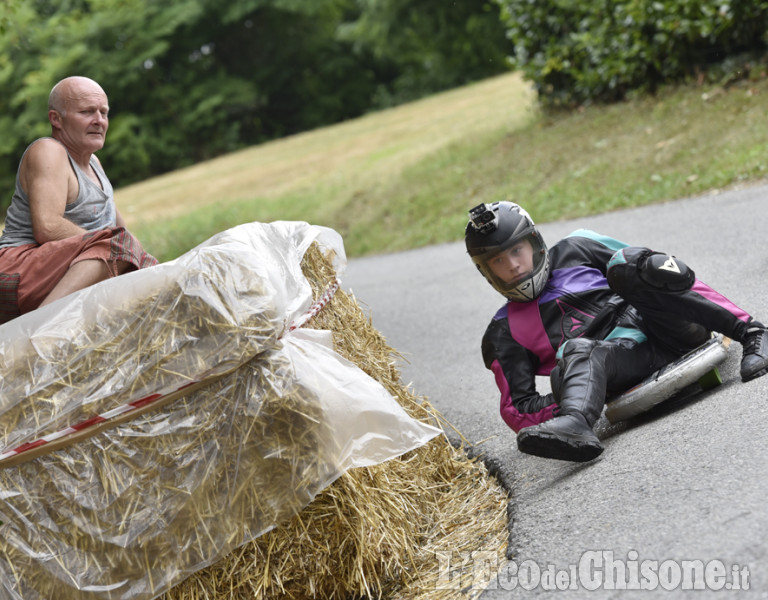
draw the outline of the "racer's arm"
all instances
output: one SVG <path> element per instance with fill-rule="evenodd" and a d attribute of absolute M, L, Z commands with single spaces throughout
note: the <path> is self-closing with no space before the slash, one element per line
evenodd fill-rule
<path fill-rule="evenodd" d="M 583 264 L 596 268 L 605 276 L 607 272 L 608 266 L 614 256 L 619 250 L 630 246 L 626 243 L 590 230 L 583 229 L 572 232 L 567 238 L 568 243 L 564 253 L 577 253 L 583 260 Z"/>
<path fill-rule="evenodd" d="M 500 413 L 502 418 L 510 428 L 517 432 L 524 428 L 543 422 L 553 417 L 556 406 L 552 394 L 541 395 L 536 390 L 535 380 L 539 359 L 512 338 L 506 319 L 500 319 L 490 322 L 482 341 L 482 351 L 484 363 L 493 373 L 500 392 Z"/>
<path fill-rule="evenodd" d="M 609 267 L 626 263 L 633 255 L 640 278 L 653 285 L 672 292 L 690 289 L 695 280 L 695 273 L 680 261 L 677 262 L 684 267 L 682 276 L 677 271 L 677 276 L 665 277 L 659 275 L 668 272 L 652 266 L 654 262 L 664 262 L 669 255 L 641 246 L 630 246 L 624 243 L 588 230 L 578 230 L 569 235 L 570 247 L 566 252 L 578 252 L 589 261 L 590 266 L 599 269 L 606 278 Z M 615 287 L 615 275 L 611 288 Z M 646 258 L 651 266 L 646 266 Z M 645 272 L 650 273 L 644 277 Z"/>
<path fill-rule="evenodd" d="M 69 162 L 66 151 L 62 145 L 52 140 L 42 140 L 29 148 L 20 167 L 20 182 L 29 198 L 33 235 L 38 243 L 42 244 L 46 242 L 84 234 L 85 230 L 63 217 L 67 202 L 76 198 L 79 190 L 77 180 Z"/>

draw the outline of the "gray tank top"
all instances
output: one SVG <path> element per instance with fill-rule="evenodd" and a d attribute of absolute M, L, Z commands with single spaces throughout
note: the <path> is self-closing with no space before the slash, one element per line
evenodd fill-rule
<path fill-rule="evenodd" d="M 67 153 L 78 182 L 79 192 L 75 202 L 66 205 L 64 217 L 87 231 L 91 231 L 116 226 L 116 213 L 112 186 L 103 170 L 99 166 L 95 157 L 91 157 L 90 164 L 96 173 L 103 187 L 100 187 L 91 180 Z M 17 174 L 15 191 L 8 209 L 3 233 L 0 237 L 0 248 L 37 243 L 33 235 L 28 195 L 21 188 L 18 171 Z M 27 148 L 26 153 L 32 145 L 40 140 L 37 140 Z"/>

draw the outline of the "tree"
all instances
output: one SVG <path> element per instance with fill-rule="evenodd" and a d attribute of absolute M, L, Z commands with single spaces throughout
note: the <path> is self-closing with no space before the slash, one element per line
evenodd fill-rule
<path fill-rule="evenodd" d="M 214 0 L 177 0 L 159 3 L 154 0 L 28 0 L 11 15 L 13 22 L 0 42 L 0 155 L 2 159 L 2 183 L 8 188 L 23 148 L 33 139 L 50 131 L 45 118 L 48 92 L 57 80 L 75 73 L 97 79 L 110 96 L 111 118 L 108 142 L 100 156 L 115 184 L 121 185 L 228 152 L 247 145 L 360 114 L 368 107 L 375 86 L 364 57 L 351 53 L 347 45 L 334 40 L 335 28 L 354 0 L 234 0 L 225 4 Z"/>
<path fill-rule="evenodd" d="M 359 0 L 360 17 L 340 27 L 339 38 L 352 42 L 357 51 L 369 51 L 388 68 L 389 77 L 380 82 L 377 99 L 379 107 L 396 104 L 504 72 L 510 67 L 507 58 L 513 47 L 507 40 L 498 5 L 491 0 Z"/>
<path fill-rule="evenodd" d="M 358 116 L 371 109 L 417 97 L 505 70 L 504 33 L 494 4 L 484 0 L 415 0 L 243 0 L 172 0 L 0 0 L 8 9 L 0 18 L 0 185 L 4 191 L 0 204 L 8 204 L 20 155 L 31 141 L 50 132 L 46 117 L 48 92 L 57 81 L 69 75 L 85 75 L 99 82 L 110 98 L 110 128 L 106 147 L 98 154 L 115 186 L 120 186 L 264 141 Z"/>

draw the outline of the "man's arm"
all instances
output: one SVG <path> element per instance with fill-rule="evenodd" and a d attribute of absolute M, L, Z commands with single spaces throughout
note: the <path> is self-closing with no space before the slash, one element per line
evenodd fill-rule
<path fill-rule="evenodd" d="M 117 208 L 115 208 L 116 222 L 116 226 L 125 228 L 126 230 L 128 229 L 125 221 Z"/>
<path fill-rule="evenodd" d="M 44 139 L 33 145 L 28 151 L 22 162 L 20 170 L 20 182 L 29 199 L 33 234 L 39 244 L 84 234 L 85 230 L 77 226 L 63 216 L 67 202 L 76 198 L 79 191 L 77 179 L 71 167 L 64 147 L 55 141 Z"/>

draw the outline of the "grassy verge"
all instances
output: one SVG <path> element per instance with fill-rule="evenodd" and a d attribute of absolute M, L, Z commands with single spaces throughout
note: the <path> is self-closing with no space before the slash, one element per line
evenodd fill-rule
<path fill-rule="evenodd" d="M 768 79 L 744 82 L 729 88 L 675 87 L 653 97 L 552 116 L 537 113 L 531 92 L 515 73 L 345 123 L 259 146 L 117 191 L 119 204 L 131 227 L 160 260 L 171 259 L 218 231 L 247 221 L 302 220 L 332 227 L 342 234 L 350 257 L 397 250 L 461 239 L 468 208 L 480 202 L 512 198 L 524 204 L 537 221 L 550 221 L 694 195 L 746 181 L 762 180 L 768 173 L 768 121 L 763 117 Z"/>

